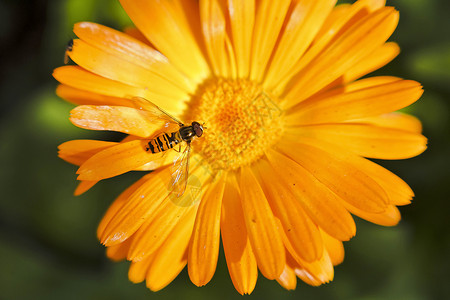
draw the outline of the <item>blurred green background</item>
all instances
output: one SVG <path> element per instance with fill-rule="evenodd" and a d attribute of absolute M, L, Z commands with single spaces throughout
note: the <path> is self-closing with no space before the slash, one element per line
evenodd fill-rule
<path fill-rule="evenodd" d="M 75 186 L 75 167 L 57 158 L 57 146 L 65 141 L 78 138 L 105 138 L 104 132 L 100 135 L 74 127 L 67 121 L 71 105 L 57 98 L 54 92 L 57 82 L 50 76 L 53 69 L 63 64 L 65 45 L 73 36 L 72 24 L 79 21 L 93 21 L 119 29 L 131 23 L 117 1 L 107 0 L 0 0 L 0 83 L 1 87 L 0 122 L 0 299 L 150 299 L 154 298 L 175 299 L 200 299 L 242 297 L 234 290 L 227 271 L 223 253 L 220 254 L 218 269 L 213 279 L 206 287 L 198 288 L 191 284 L 185 271 L 168 287 L 157 293 L 150 292 L 143 284 L 133 285 L 127 278 L 128 262 L 114 263 L 105 258 L 104 249 L 95 238 L 96 227 L 107 207 L 120 192 L 137 178 L 139 174 L 130 174 L 101 183 L 86 194 L 79 197 L 71 196 Z M 403 219 L 396 228 L 384 228 L 358 219 L 358 235 L 346 244 L 346 257 L 343 265 L 336 267 L 334 281 L 317 289 L 299 282 L 296 291 L 286 291 L 276 283 L 260 276 L 255 290 L 250 297 L 257 299 L 439 299 L 450 299 L 450 232 L 450 158 L 449 131 L 450 79 L 450 0 L 396 0 L 387 2 L 400 10 L 400 23 L 392 39 L 400 44 L 403 52 L 395 61 L 377 73 L 418 80 L 424 85 L 425 93 L 421 100 L 407 110 L 423 120 L 425 134 L 429 139 L 429 149 L 419 157 L 403 161 L 380 162 L 408 182 L 417 194 L 412 205 L 401 208 Z"/>

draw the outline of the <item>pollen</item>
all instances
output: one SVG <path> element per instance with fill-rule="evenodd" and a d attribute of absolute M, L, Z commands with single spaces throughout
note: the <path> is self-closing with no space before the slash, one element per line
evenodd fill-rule
<path fill-rule="evenodd" d="M 284 125 L 282 109 L 278 106 L 278 99 L 263 90 L 261 86 L 251 81 L 244 79 L 213 79 L 201 86 L 189 105 L 189 116 L 185 116 L 187 120 L 196 120 L 204 123 L 205 130 L 202 138 L 196 140 L 193 144 L 194 151 L 200 154 L 205 162 L 209 165 L 213 172 L 224 170 L 235 170 L 245 165 L 249 165 L 263 155 L 266 149 L 278 141 L 282 134 Z"/>

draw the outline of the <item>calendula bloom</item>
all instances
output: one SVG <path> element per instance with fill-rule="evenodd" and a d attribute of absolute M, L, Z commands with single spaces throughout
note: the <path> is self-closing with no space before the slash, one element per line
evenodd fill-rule
<path fill-rule="evenodd" d="M 285 289 L 294 289 L 298 278 L 311 285 L 319 285 L 333 280 L 333 266 L 342 262 L 344 255 L 342 242 L 354 237 L 356 230 L 352 214 L 374 223 L 386 226 L 396 225 L 401 218 L 397 206 L 409 204 L 414 192 L 399 177 L 368 159 L 403 159 L 416 156 L 426 149 L 426 138 L 421 135 L 421 123 L 415 117 L 396 111 L 418 100 L 422 93 L 421 85 L 414 81 L 388 76 L 360 78 L 390 62 L 400 52 L 397 44 L 387 41 L 398 24 L 398 12 L 380 0 L 360 0 L 353 4 L 337 5 L 333 0 L 170 0 L 122 0 L 121 4 L 136 26 L 121 32 L 97 24 L 84 22 L 75 25 L 74 31 L 77 36 L 67 53 L 76 64 L 57 68 L 53 76 L 61 83 L 57 90 L 59 96 L 78 105 L 71 113 L 70 121 L 81 128 L 122 132 L 129 135 L 120 142 L 85 140 L 68 141 L 60 146 L 60 157 L 79 166 L 77 194 L 81 194 L 99 181 L 134 170 L 149 171 L 115 200 L 98 226 L 98 237 L 107 248 L 107 256 L 114 260 L 130 260 L 129 279 L 134 282 L 144 281 L 151 290 L 159 290 L 167 285 L 187 266 L 191 281 L 198 286 L 206 285 L 215 273 L 221 237 L 231 279 L 238 293 L 251 293 L 256 284 L 258 269 L 267 279 L 276 279 Z M 177 148 L 152 155 L 147 146 L 158 134 L 178 131 L 153 115 L 139 98 L 144 98 L 188 124 L 195 120 L 205 125 L 203 137 L 193 140 L 190 158 L 188 187 L 181 198 L 170 193 L 173 164 L 179 154 Z"/>

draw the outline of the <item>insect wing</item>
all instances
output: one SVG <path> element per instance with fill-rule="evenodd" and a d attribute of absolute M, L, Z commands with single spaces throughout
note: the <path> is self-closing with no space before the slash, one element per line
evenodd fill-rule
<path fill-rule="evenodd" d="M 140 97 L 133 97 L 132 99 L 135 103 L 138 109 L 143 110 L 150 114 L 150 120 L 159 121 L 163 120 L 166 121 L 166 124 L 176 124 L 179 126 L 177 127 L 183 126 L 183 123 L 160 108 L 147 99 Z"/>
<path fill-rule="evenodd" d="M 171 193 L 176 195 L 177 197 L 181 197 L 184 193 L 186 189 L 189 173 L 189 160 L 190 152 L 191 148 L 189 143 L 186 147 L 175 159 L 173 163 L 172 169 L 171 188 Z"/>

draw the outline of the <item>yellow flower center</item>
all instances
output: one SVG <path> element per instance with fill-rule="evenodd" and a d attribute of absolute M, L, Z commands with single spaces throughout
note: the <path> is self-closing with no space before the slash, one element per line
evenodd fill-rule
<path fill-rule="evenodd" d="M 222 170 L 234 170 L 244 165 L 250 164 L 262 156 L 265 150 L 276 142 L 282 134 L 283 128 L 282 110 L 277 105 L 277 99 L 263 90 L 259 85 L 251 81 L 243 79 L 232 80 L 219 78 L 208 81 L 200 87 L 198 91 L 189 104 L 189 114 L 186 119 L 195 120 L 199 122 L 204 122 L 204 135 L 193 144 L 194 151 L 201 154 L 203 160 L 207 162 L 214 172 Z"/>

